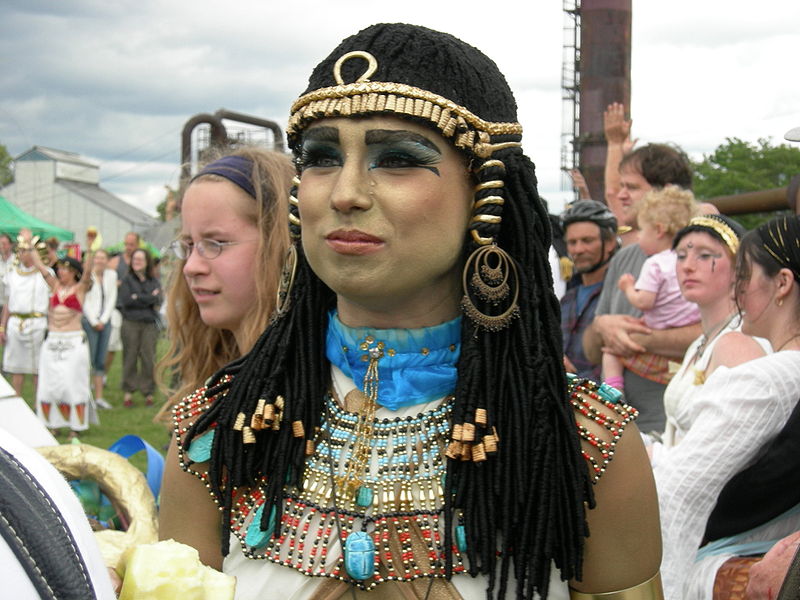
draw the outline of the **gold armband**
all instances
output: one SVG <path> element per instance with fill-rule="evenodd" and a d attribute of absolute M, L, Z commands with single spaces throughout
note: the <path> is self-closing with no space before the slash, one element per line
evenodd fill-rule
<path fill-rule="evenodd" d="M 662 600 L 664 599 L 660 575 L 658 571 L 653 577 L 642 583 L 623 590 L 600 593 L 588 593 L 580 592 L 570 588 L 570 600 Z"/>

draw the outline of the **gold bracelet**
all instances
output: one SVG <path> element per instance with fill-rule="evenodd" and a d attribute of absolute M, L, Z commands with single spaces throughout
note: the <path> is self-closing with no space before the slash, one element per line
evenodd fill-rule
<path fill-rule="evenodd" d="M 570 588 L 570 600 L 663 600 L 664 598 L 659 571 L 654 576 L 642 583 L 623 590 L 600 593 L 587 593 L 578 591 Z"/>

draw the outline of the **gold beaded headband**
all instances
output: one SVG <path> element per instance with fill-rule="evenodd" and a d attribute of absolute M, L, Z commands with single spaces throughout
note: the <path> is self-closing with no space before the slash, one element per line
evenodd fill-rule
<path fill-rule="evenodd" d="M 691 219 L 688 226 L 698 226 L 710 229 L 717 233 L 722 239 L 733 255 L 736 255 L 739 247 L 739 238 L 732 228 L 726 223 L 720 220 L 710 216 L 699 216 Z"/>
<path fill-rule="evenodd" d="M 368 79 L 377 70 L 377 60 L 370 53 L 362 51 L 352 51 L 340 57 L 334 66 L 334 77 L 338 85 L 315 90 L 302 96 L 293 104 L 287 130 L 290 143 L 310 121 L 328 117 L 344 117 L 385 112 L 407 115 L 430 121 L 447 138 L 454 138 L 453 142 L 456 147 L 469 151 L 481 158 L 488 158 L 496 151 L 504 148 L 521 146 L 520 142 L 491 143 L 491 135 L 522 135 L 522 126 L 518 123 L 485 121 L 467 109 L 437 94 L 410 85 L 388 82 L 373 82 Z M 341 66 L 350 58 L 361 58 L 368 61 L 367 70 L 353 83 L 345 84 L 341 76 Z"/>

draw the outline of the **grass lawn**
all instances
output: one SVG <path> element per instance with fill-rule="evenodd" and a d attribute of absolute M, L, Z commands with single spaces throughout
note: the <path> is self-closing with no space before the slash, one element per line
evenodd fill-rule
<path fill-rule="evenodd" d="M 134 394 L 134 407 L 126 409 L 123 405 L 123 393 L 121 387 L 121 375 L 122 353 L 117 352 L 110 370 L 107 375 L 107 382 L 105 390 L 105 397 L 115 408 L 108 410 L 99 410 L 100 425 L 91 425 L 88 430 L 80 434 L 79 440 L 83 443 L 106 449 L 117 440 L 126 434 L 134 434 L 141 437 L 164 455 L 166 454 L 164 447 L 169 442 L 169 434 L 164 426 L 152 423 L 152 419 L 165 400 L 164 396 L 158 390 L 155 395 L 155 404 L 151 407 L 146 407 L 144 399 L 140 394 Z M 22 396 L 35 411 L 35 398 L 30 378 L 26 378 Z M 131 462 L 138 468 L 144 471 L 146 463 L 145 453 L 141 452 L 131 457 Z M 157 353 L 159 357 L 167 350 L 168 346 L 166 339 L 161 338 L 158 344 Z M 66 441 L 69 429 L 62 429 L 57 439 L 62 443 Z"/>

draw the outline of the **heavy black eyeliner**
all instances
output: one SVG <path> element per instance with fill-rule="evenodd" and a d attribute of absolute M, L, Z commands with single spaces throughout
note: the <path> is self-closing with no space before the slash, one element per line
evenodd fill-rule
<path fill-rule="evenodd" d="M 339 132 L 337 128 L 331 127 L 321 126 L 309 129 L 304 135 L 298 162 L 299 166 L 301 172 L 307 168 L 317 166 L 315 160 L 323 156 L 327 158 L 333 158 L 335 155 L 340 158 L 340 152 L 333 152 L 332 145 L 339 146 Z"/>
<path fill-rule="evenodd" d="M 365 132 L 365 144 L 369 146 L 382 145 L 399 145 L 402 147 L 404 143 L 408 143 L 417 144 L 435 152 L 440 159 L 441 157 L 441 151 L 431 140 L 422 135 L 406 130 L 371 129 Z M 440 172 L 438 168 L 431 165 L 421 164 L 416 164 L 415 168 L 422 168 L 430 171 L 440 177 Z"/>

